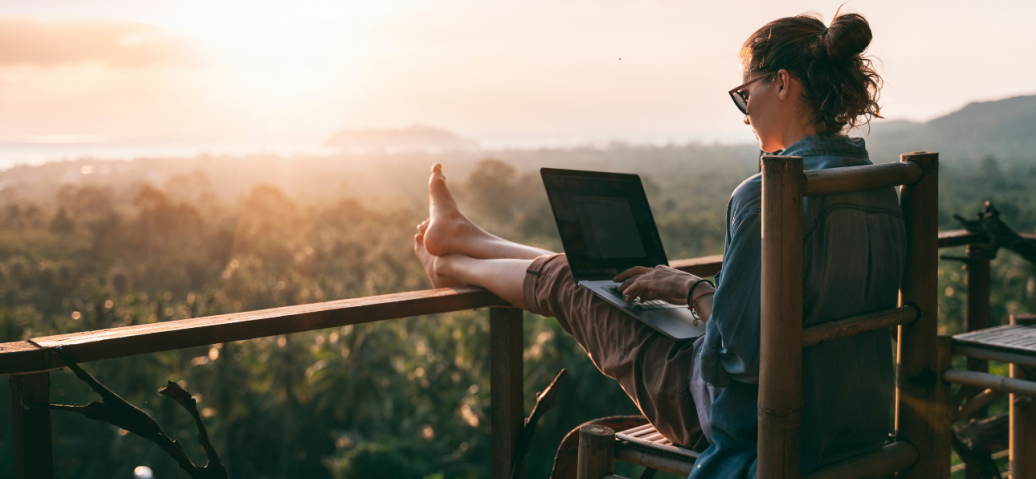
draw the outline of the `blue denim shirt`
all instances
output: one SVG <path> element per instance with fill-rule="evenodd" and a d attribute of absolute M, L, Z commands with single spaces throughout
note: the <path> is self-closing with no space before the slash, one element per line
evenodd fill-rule
<path fill-rule="evenodd" d="M 729 199 L 722 271 L 716 276 L 717 288 L 700 358 L 701 375 L 708 383 L 722 388 L 711 409 L 712 443 L 699 458 L 690 478 L 743 478 L 756 476 L 757 412 L 760 349 L 761 205 L 761 175 L 755 175 L 740 184 Z M 872 190 L 807 198 L 803 201 L 804 277 L 803 325 L 809 326 L 896 306 L 905 257 L 905 227 L 895 191 L 891 187 Z M 802 472 L 882 446 L 889 432 L 894 386 L 891 344 L 888 330 L 879 330 L 803 349 Z M 801 139 L 781 154 L 803 157 L 804 170 L 871 165 L 863 140 L 818 135 Z"/>

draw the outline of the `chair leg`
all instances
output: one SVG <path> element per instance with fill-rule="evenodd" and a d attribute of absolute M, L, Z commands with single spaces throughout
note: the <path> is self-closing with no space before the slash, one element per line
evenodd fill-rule
<path fill-rule="evenodd" d="M 1009 469 L 1011 479 L 1036 479 L 1036 400 L 1023 405 L 1020 395 L 1011 394 L 1009 402 Z M 1018 365 L 1010 364 L 1010 377 L 1020 379 L 1029 379 Z"/>
<path fill-rule="evenodd" d="M 580 428 L 577 474 L 577 479 L 600 479 L 603 475 L 613 473 L 615 457 L 615 431 L 605 426 L 591 424 Z"/>

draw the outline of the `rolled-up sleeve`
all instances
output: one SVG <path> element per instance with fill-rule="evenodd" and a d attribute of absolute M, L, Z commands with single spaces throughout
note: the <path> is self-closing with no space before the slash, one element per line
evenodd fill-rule
<path fill-rule="evenodd" d="M 760 335 L 761 228 L 761 215 L 758 207 L 754 205 L 733 215 L 728 225 L 729 233 L 723 259 L 722 271 L 717 277 L 717 290 L 714 296 L 712 314 L 706 326 L 706 334 L 700 358 L 701 376 L 708 382 L 718 387 L 726 387 L 731 380 L 749 384 L 757 384 L 759 375 Z"/>

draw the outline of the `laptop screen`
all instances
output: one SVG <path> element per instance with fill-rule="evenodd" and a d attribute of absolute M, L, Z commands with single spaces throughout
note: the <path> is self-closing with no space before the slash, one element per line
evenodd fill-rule
<path fill-rule="evenodd" d="M 541 173 L 573 275 L 577 281 L 587 279 L 608 279 L 632 266 L 652 266 L 668 263 L 639 176 L 635 175 L 551 169 L 543 168 Z"/>

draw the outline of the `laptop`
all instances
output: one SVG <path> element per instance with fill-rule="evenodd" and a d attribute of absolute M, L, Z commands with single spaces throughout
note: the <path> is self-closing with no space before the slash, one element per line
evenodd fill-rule
<path fill-rule="evenodd" d="M 694 339 L 705 334 L 704 321 L 694 325 L 694 318 L 686 305 L 674 305 L 661 300 L 627 302 L 617 288 L 621 285 L 611 280 L 616 274 L 635 266 L 652 267 L 668 263 L 639 175 L 541 168 L 541 174 L 572 273 L 577 284 L 674 340 Z"/>

